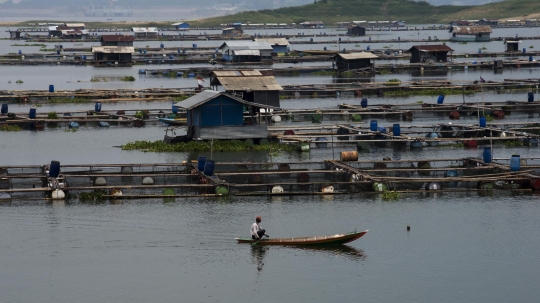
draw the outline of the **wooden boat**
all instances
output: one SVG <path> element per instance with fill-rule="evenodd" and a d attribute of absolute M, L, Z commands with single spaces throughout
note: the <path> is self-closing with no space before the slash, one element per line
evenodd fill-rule
<path fill-rule="evenodd" d="M 177 118 L 173 119 L 169 118 L 158 118 L 159 121 L 169 125 L 186 125 L 187 123 L 187 118 Z"/>
<path fill-rule="evenodd" d="M 248 238 L 234 238 L 239 243 L 252 243 L 262 245 L 294 245 L 292 246 L 301 245 L 336 245 L 348 243 L 358 239 L 366 234 L 369 231 L 367 230 L 360 232 L 353 232 L 345 234 L 339 234 L 323 236 L 306 237 L 294 238 L 265 238 L 259 241 Z"/>

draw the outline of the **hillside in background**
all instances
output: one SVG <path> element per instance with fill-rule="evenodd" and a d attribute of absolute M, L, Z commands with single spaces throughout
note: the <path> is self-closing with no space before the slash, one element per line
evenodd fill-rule
<path fill-rule="evenodd" d="M 462 6 L 434 6 L 424 1 L 418 2 L 407 0 L 389 0 L 385 1 L 377 0 L 320 0 L 315 3 L 299 7 L 282 8 L 273 10 L 252 11 L 205 20 L 203 24 L 210 24 L 214 25 L 224 23 L 234 22 L 253 23 L 274 22 L 299 23 L 308 20 L 319 20 L 329 24 L 341 21 L 364 20 L 401 20 L 411 23 L 428 23 L 439 22 L 449 14 L 456 14 L 472 7 Z"/>

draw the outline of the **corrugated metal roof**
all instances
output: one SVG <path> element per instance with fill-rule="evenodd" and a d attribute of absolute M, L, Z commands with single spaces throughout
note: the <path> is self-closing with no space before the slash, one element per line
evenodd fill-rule
<path fill-rule="evenodd" d="M 263 76 L 263 74 L 258 70 L 215 70 L 211 72 L 217 77 L 235 76 L 239 77 L 246 76 Z"/>
<path fill-rule="evenodd" d="M 482 26 L 452 26 L 451 30 L 449 31 L 454 33 L 461 34 L 468 34 L 472 35 L 484 33 L 492 33 L 492 30 L 490 26 L 484 26 L 486 25 Z"/>
<path fill-rule="evenodd" d="M 255 38 L 254 41 L 259 42 L 267 42 L 272 45 L 286 46 L 290 45 L 289 41 L 285 38 Z"/>
<path fill-rule="evenodd" d="M 83 23 L 65 23 L 65 26 L 70 27 L 85 27 L 85 24 Z"/>
<path fill-rule="evenodd" d="M 101 53 L 134 53 L 135 51 L 134 47 L 130 46 L 95 46 L 93 47 L 92 48 L 92 53 L 100 52 Z"/>
<path fill-rule="evenodd" d="M 230 91 L 245 91 L 247 90 L 256 91 L 283 90 L 283 89 L 277 82 L 273 76 L 246 77 L 219 77 L 218 75 L 217 79 L 221 85 L 225 90 Z"/>
<path fill-rule="evenodd" d="M 414 48 L 424 52 L 428 52 L 447 51 L 455 51 L 446 45 L 415 45 L 417 46 L 412 46 L 409 50 L 409 52 Z"/>
<path fill-rule="evenodd" d="M 369 52 L 358 52 L 356 53 L 348 53 L 344 54 L 340 53 L 336 55 L 342 57 L 342 58 L 347 60 L 358 59 L 372 59 L 377 58 L 379 57 Z"/>
<path fill-rule="evenodd" d="M 157 33 L 158 31 L 156 27 L 143 28 L 137 27 L 133 27 L 132 30 L 133 32 L 142 33 Z"/>
<path fill-rule="evenodd" d="M 226 46 L 233 50 L 248 50 L 246 49 L 255 50 L 274 50 L 268 42 L 244 41 L 226 41 L 218 48 L 220 49 L 224 48 Z"/>
<path fill-rule="evenodd" d="M 65 35 L 85 35 L 87 34 L 87 30 L 61 30 L 62 34 Z"/>
<path fill-rule="evenodd" d="M 260 56 L 260 51 L 258 50 L 233 50 L 234 55 L 239 56 Z"/>
<path fill-rule="evenodd" d="M 192 109 L 201 105 L 209 101 L 214 99 L 219 96 L 222 95 L 226 96 L 234 100 L 247 105 L 251 105 L 262 108 L 267 108 L 280 109 L 275 107 L 256 103 L 243 100 L 226 93 L 212 90 L 204 90 L 198 94 L 191 97 L 182 101 L 176 103 L 174 106 L 188 110 Z"/>
<path fill-rule="evenodd" d="M 299 24 L 306 25 L 318 25 L 325 24 L 321 21 L 306 21 Z"/>

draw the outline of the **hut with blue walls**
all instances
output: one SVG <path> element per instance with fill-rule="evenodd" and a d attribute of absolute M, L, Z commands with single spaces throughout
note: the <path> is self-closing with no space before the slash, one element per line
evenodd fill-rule
<path fill-rule="evenodd" d="M 175 26 L 176 30 L 181 31 L 187 31 L 191 28 L 190 27 L 189 23 L 183 22 L 180 22 L 172 24 L 172 26 Z"/>
<path fill-rule="evenodd" d="M 262 117 L 259 109 L 263 108 L 267 109 L 279 109 L 279 108 L 247 101 L 241 99 L 223 92 L 211 90 L 206 90 L 185 100 L 176 103 L 175 106 L 187 112 L 187 122 L 188 128 L 187 135 L 188 139 L 196 140 L 227 139 L 249 139 L 266 138 L 268 135 L 267 123 L 268 116 Z M 244 109 L 251 113 L 251 117 L 244 115 Z"/>

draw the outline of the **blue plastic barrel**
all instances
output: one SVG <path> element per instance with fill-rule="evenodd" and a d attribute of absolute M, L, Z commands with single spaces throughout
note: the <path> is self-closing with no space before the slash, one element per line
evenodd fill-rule
<path fill-rule="evenodd" d="M 396 136 L 400 136 L 400 124 L 393 124 L 392 131 L 393 131 L 393 135 Z"/>
<path fill-rule="evenodd" d="M 339 41 L 341 41 L 341 38 L 339 38 Z"/>
<path fill-rule="evenodd" d="M 443 95 L 439 95 L 437 100 L 437 104 L 443 104 L 445 96 Z"/>
<path fill-rule="evenodd" d="M 87 56 L 85 55 L 83 55 L 82 58 L 82 60 L 86 61 L 87 60 Z"/>
<path fill-rule="evenodd" d="M 520 171 L 520 155 L 517 155 L 515 154 L 511 156 L 510 163 L 510 170 L 513 171 Z"/>
<path fill-rule="evenodd" d="M 534 93 L 532 92 L 528 92 L 528 102 L 533 102 L 534 100 Z"/>
<path fill-rule="evenodd" d="M 142 49 L 138 49 L 139 53 L 141 53 L 142 55 L 143 51 Z"/>
<path fill-rule="evenodd" d="M 215 164 L 214 160 L 206 160 L 204 167 L 204 174 L 207 176 L 212 176 L 214 171 Z"/>
<path fill-rule="evenodd" d="M 324 137 L 319 137 L 315 140 L 317 148 L 326 148 L 327 146 L 327 142 L 328 140 Z"/>
<path fill-rule="evenodd" d="M 146 54 L 147 52 L 147 50 L 143 50 L 143 54 Z"/>
<path fill-rule="evenodd" d="M 193 73 L 189 73 L 188 76 L 188 78 L 194 78 L 195 76 L 195 74 Z"/>
<path fill-rule="evenodd" d="M 366 50 L 367 48 L 368 52 L 370 50 L 370 46 L 367 46 Z"/>
<path fill-rule="evenodd" d="M 532 62 L 533 61 L 533 57 L 531 54 L 529 57 L 529 62 Z"/>
<path fill-rule="evenodd" d="M 401 40 L 399 36 L 398 39 L 399 42 Z"/>
<path fill-rule="evenodd" d="M 183 72 L 177 72 L 176 76 L 177 74 L 177 77 L 179 77 L 183 76 Z"/>
<path fill-rule="evenodd" d="M 199 155 L 198 158 L 198 162 L 197 169 L 200 171 L 204 171 L 204 169 L 206 161 L 206 156 L 203 156 Z"/>
<path fill-rule="evenodd" d="M 59 50 L 57 50 L 56 54 L 57 52 L 57 55 L 60 55 L 61 51 Z"/>
<path fill-rule="evenodd" d="M 487 127 L 486 126 L 486 118 L 484 117 L 480 117 L 479 120 L 479 126 L 483 128 Z"/>
<path fill-rule="evenodd" d="M 49 176 L 55 178 L 59 176 L 60 172 L 60 162 L 58 161 L 53 161 L 55 160 L 51 161 L 49 172 Z"/>
<path fill-rule="evenodd" d="M 55 91 L 54 86 L 55 85 L 49 85 L 49 92 L 54 92 Z"/>
<path fill-rule="evenodd" d="M 526 53 L 526 48 L 523 48 L 522 51 L 524 53 Z"/>
<path fill-rule="evenodd" d="M 301 57 L 303 57 L 303 52 L 300 52 L 299 55 Z"/>
<path fill-rule="evenodd" d="M 100 121 L 99 124 L 100 127 L 108 127 L 110 126 L 108 122 L 102 121 Z"/>
<path fill-rule="evenodd" d="M 481 54 L 482 53 L 482 49 L 478 49 L 478 54 Z"/>
<path fill-rule="evenodd" d="M 313 38 L 310 38 L 310 42 L 313 42 Z"/>
<path fill-rule="evenodd" d="M 192 44 L 193 49 L 194 48 L 197 48 L 197 44 Z"/>
<path fill-rule="evenodd" d="M 485 147 L 483 150 L 483 161 L 486 163 L 491 163 L 492 160 L 491 151 L 490 147 Z"/>
<path fill-rule="evenodd" d="M 181 53 L 181 49 L 177 49 L 177 53 Z"/>
<path fill-rule="evenodd" d="M 366 108 L 368 105 L 368 99 L 366 98 L 362 98 L 361 102 L 361 106 L 362 108 Z"/>
<path fill-rule="evenodd" d="M 74 129 L 80 128 L 79 127 L 79 126 L 78 122 L 71 121 L 73 122 L 69 122 L 68 127 Z"/>
<path fill-rule="evenodd" d="M 164 48 L 164 44 L 162 42 L 160 45 L 161 50 L 162 49 Z"/>
<path fill-rule="evenodd" d="M 35 119 L 36 117 L 36 108 L 30 108 L 29 114 L 29 118 L 31 119 Z"/>
<path fill-rule="evenodd" d="M 169 55 L 169 59 L 172 60 L 174 59 L 173 55 Z"/>
<path fill-rule="evenodd" d="M 179 113 L 178 112 L 178 108 L 176 107 L 174 101 L 172 104 L 172 112 L 175 114 Z"/>
<path fill-rule="evenodd" d="M 6 103 L 2 104 L 1 109 L 1 114 L 7 114 L 8 112 L 8 104 L 4 104 Z"/>
<path fill-rule="evenodd" d="M 20 50 L 19 49 L 18 54 L 22 54 L 22 50 Z"/>
<path fill-rule="evenodd" d="M 445 172 L 445 177 L 457 177 L 458 175 L 457 171 L 453 170 L 449 170 Z"/>
<path fill-rule="evenodd" d="M 370 123 L 370 131 L 377 131 L 378 127 L 377 124 L 377 120 L 371 120 Z"/>
<path fill-rule="evenodd" d="M 381 132 L 382 133 L 386 133 L 387 132 L 385 127 L 380 126 L 382 127 L 377 127 L 377 131 Z"/>
<path fill-rule="evenodd" d="M 325 52 L 327 49 L 326 45 L 323 49 L 324 49 Z"/>
<path fill-rule="evenodd" d="M 95 112 L 100 112 L 101 110 L 101 104 L 100 102 L 96 102 L 95 105 Z"/>

